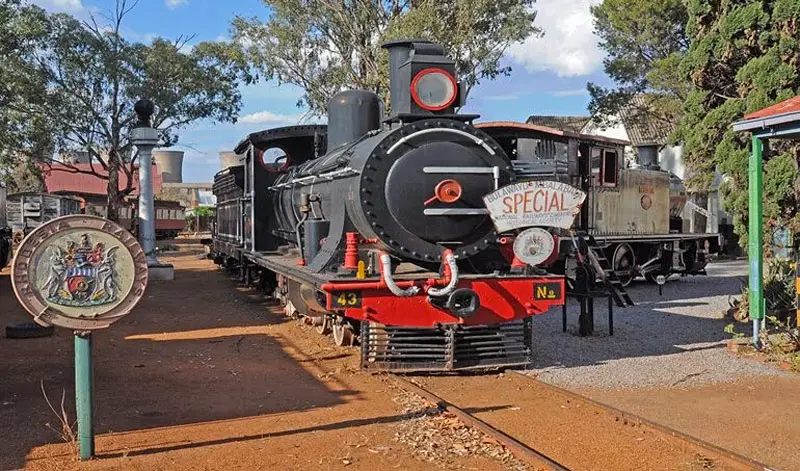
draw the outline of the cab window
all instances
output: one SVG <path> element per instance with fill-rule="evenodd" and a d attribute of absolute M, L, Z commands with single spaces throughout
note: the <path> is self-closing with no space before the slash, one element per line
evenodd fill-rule
<path fill-rule="evenodd" d="M 602 175 L 601 184 L 604 186 L 616 186 L 618 173 L 618 156 L 617 152 L 605 150 L 602 153 Z"/>

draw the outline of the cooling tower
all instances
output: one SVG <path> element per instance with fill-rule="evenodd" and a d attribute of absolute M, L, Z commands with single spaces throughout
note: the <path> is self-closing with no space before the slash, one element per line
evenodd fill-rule
<path fill-rule="evenodd" d="M 184 151 L 175 151 L 153 150 L 153 157 L 158 168 L 161 173 L 163 183 L 182 183 L 182 166 L 184 155 Z"/>
<path fill-rule="evenodd" d="M 224 170 L 230 167 L 239 165 L 239 156 L 234 152 L 225 151 L 227 152 L 219 152 L 221 170 Z"/>

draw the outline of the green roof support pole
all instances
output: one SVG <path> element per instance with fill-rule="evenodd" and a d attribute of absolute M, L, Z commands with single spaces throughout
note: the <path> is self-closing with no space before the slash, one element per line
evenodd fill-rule
<path fill-rule="evenodd" d="M 754 135 L 752 139 L 752 150 L 749 162 L 749 228 L 748 232 L 749 272 L 749 316 L 753 323 L 753 343 L 757 350 L 760 344 L 758 335 L 763 321 L 765 304 L 763 296 L 763 243 L 762 176 L 762 160 L 763 144 L 760 138 Z"/>

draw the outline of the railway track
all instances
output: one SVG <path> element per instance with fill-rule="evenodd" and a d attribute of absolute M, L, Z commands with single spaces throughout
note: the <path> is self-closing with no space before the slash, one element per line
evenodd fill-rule
<path fill-rule="evenodd" d="M 540 468 L 555 471 L 568 471 L 570 470 L 536 450 L 518 441 L 497 428 L 485 422 L 473 415 L 450 403 L 428 390 L 404 378 L 395 377 L 406 390 L 422 397 L 454 415 L 467 425 L 476 428 L 488 436 L 492 437 L 521 459 Z"/>
<path fill-rule="evenodd" d="M 503 444 L 510 452 L 536 469 L 559 471 L 636 469 L 690 471 L 700 470 L 777 471 L 772 468 L 733 452 L 565 389 L 550 385 L 515 371 L 506 371 L 503 376 L 491 375 L 416 377 L 392 376 L 406 391 L 419 395 L 458 417 L 461 421 Z M 466 410 L 489 410 L 493 412 L 470 413 Z M 525 394 L 515 394 L 524 388 Z"/>

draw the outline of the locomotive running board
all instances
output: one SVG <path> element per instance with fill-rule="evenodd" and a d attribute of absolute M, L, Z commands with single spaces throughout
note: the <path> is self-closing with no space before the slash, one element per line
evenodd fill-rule
<path fill-rule="evenodd" d="M 531 317 L 497 325 L 470 326 L 446 325 L 430 328 L 415 328 L 387 326 L 365 321 L 361 322 L 361 369 L 379 371 L 426 372 L 439 371 L 443 372 L 466 370 L 492 369 L 527 365 L 531 363 L 532 327 Z"/>

